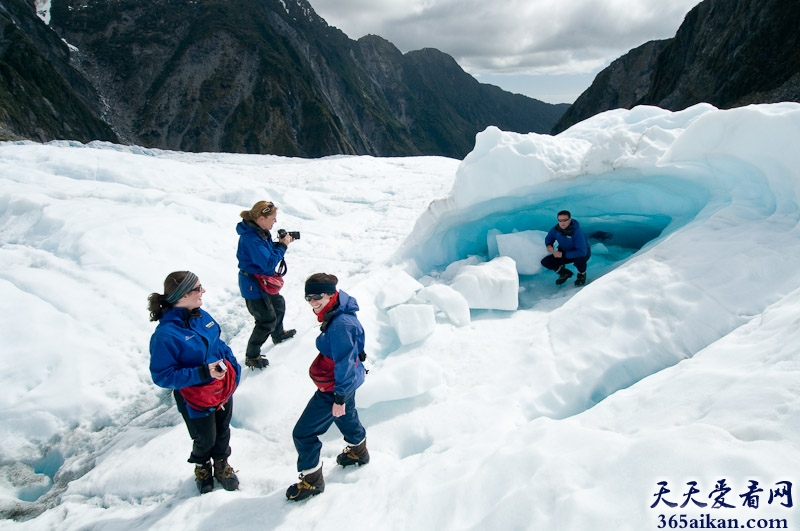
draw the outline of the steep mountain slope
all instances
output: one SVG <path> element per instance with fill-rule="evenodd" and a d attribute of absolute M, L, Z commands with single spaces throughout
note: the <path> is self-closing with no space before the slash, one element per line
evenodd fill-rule
<path fill-rule="evenodd" d="M 555 134 L 591 116 L 613 108 L 630 108 L 640 104 L 653 105 L 672 110 L 680 110 L 700 102 L 707 102 L 721 108 L 730 108 L 755 103 L 772 103 L 782 101 L 800 101 L 800 4 L 795 0 L 705 0 L 688 13 L 673 39 L 652 42 L 632 50 L 600 73 L 591 87 L 580 96 L 551 131 Z"/>
<path fill-rule="evenodd" d="M 556 134 L 583 120 L 606 110 L 621 108 L 631 109 L 648 93 L 651 85 L 654 64 L 659 55 L 671 41 L 667 40 L 649 42 L 630 51 L 625 55 L 614 61 L 596 76 L 591 86 L 573 103 L 559 120 L 552 133 Z"/>
<path fill-rule="evenodd" d="M 459 152 L 467 153 L 474 147 L 474 136 L 457 135 L 458 131 L 473 130 L 477 133 L 488 125 L 498 125 L 501 129 L 518 132 L 548 132 L 547 124 L 556 122 L 569 105 L 544 105 L 536 100 L 519 95 L 506 92 L 495 86 L 479 83 L 463 71 L 451 57 L 437 50 L 428 48 L 406 54 L 403 68 L 405 84 L 413 96 L 415 116 L 411 129 L 415 137 L 423 139 L 432 151 L 445 150 L 450 145 L 456 145 Z"/>
<path fill-rule="evenodd" d="M 390 43 L 373 35 L 354 41 L 319 17 L 304 0 L 52 0 L 51 27 L 74 48 L 73 64 L 87 76 L 107 104 L 104 116 L 125 143 L 175 150 L 243 152 L 315 157 L 336 154 L 366 154 L 382 156 L 439 155 L 461 158 L 473 148 L 475 134 L 490 125 L 520 132 L 547 132 L 568 106 L 552 105 L 480 84 L 460 68 L 450 56 L 430 49 L 403 55 Z"/>
<path fill-rule="evenodd" d="M 0 5 L 0 140 L 29 139 L 41 141 L 56 137 L 87 141 L 94 139 L 114 141 L 118 138 L 108 125 L 99 118 L 100 100 L 90 84 L 69 64 L 69 53 L 67 47 L 36 15 L 32 5 L 24 0 L 4 0 Z"/>
<path fill-rule="evenodd" d="M 759 102 L 768 103 L 786 100 L 799 101 L 800 53 L 800 3 L 795 0 L 706 0 L 697 6 L 688 14 L 671 43 L 659 56 L 656 63 L 651 88 L 642 101 L 672 110 L 682 109 L 699 101 L 706 101 L 722 108 L 736 107 L 752 102 L 753 94 L 760 93 Z"/>

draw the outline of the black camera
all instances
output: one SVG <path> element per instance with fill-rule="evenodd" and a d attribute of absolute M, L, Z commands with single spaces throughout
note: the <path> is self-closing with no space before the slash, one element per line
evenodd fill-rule
<path fill-rule="evenodd" d="M 279 229 L 277 232 L 279 239 L 280 239 L 284 238 L 287 234 L 291 236 L 293 239 L 298 240 L 300 239 L 300 232 L 298 231 L 287 231 L 283 229 Z"/>

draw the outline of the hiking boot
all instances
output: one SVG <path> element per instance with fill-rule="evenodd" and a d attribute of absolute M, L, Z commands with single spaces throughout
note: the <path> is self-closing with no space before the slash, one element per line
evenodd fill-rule
<path fill-rule="evenodd" d="M 321 465 L 314 471 L 308 474 L 301 473 L 299 477 L 301 481 L 292 485 L 287 489 L 286 494 L 287 499 L 293 501 L 300 501 L 324 492 L 325 485 Z"/>
<path fill-rule="evenodd" d="M 278 344 L 291 338 L 296 335 L 296 329 L 292 329 L 288 330 L 284 330 L 279 337 L 272 336 L 272 340 L 274 344 Z"/>
<path fill-rule="evenodd" d="M 238 490 L 239 481 L 232 467 L 228 463 L 226 458 L 222 458 L 220 459 L 214 459 L 214 476 L 223 488 L 228 491 Z"/>
<path fill-rule="evenodd" d="M 256 357 L 246 357 L 245 365 L 252 370 L 257 369 L 262 369 L 266 368 L 269 364 L 268 358 L 261 356 Z"/>
<path fill-rule="evenodd" d="M 569 278 L 573 276 L 573 272 L 569 269 L 563 266 L 559 266 L 561 267 L 555 272 L 559 274 L 559 278 L 556 281 L 556 285 L 561 285 L 565 283 Z"/>
<path fill-rule="evenodd" d="M 575 282 L 574 281 L 575 286 L 579 287 L 585 285 L 586 281 L 586 273 L 584 272 L 585 273 L 578 272 Z"/>
<path fill-rule="evenodd" d="M 211 462 L 210 460 L 204 464 L 196 464 L 195 473 L 196 484 L 200 494 L 211 492 L 214 487 Z"/>
<path fill-rule="evenodd" d="M 370 458 L 366 445 L 366 438 L 362 442 L 354 446 L 346 446 L 342 452 L 337 457 L 337 463 L 344 467 L 355 465 L 359 466 L 369 464 Z"/>

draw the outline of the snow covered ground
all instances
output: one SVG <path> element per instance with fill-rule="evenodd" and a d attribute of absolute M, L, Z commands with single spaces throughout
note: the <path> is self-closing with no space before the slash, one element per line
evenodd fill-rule
<path fill-rule="evenodd" d="M 705 104 L 674 113 L 651 107 L 606 112 L 554 137 L 486 129 L 464 161 L 439 158 L 332 157 L 316 160 L 229 154 L 188 154 L 111 145 L 0 143 L 0 427 L 0 529 L 451 529 L 632 530 L 724 527 L 796 529 L 800 522 L 794 499 L 800 474 L 800 228 L 800 104 L 776 104 L 721 111 Z M 272 365 L 263 372 L 246 372 L 235 395 L 231 464 L 238 470 L 241 490 L 197 495 L 188 458 L 191 442 L 169 394 L 150 381 L 146 299 L 172 270 L 193 270 L 207 289 L 203 306 L 220 322 L 227 343 L 241 359 L 253 323 L 237 291 L 235 226 L 240 212 L 263 198 L 279 205 L 278 227 L 303 233 L 287 252 L 286 324 L 299 330 L 296 339 L 263 349 Z M 315 388 L 307 376 L 318 326 L 301 293 L 305 276 L 318 271 L 333 273 L 360 304 L 372 370 L 356 397 L 373 461 L 363 469 L 337 469 L 334 457 L 345 444 L 334 426 L 324 439 L 325 494 L 297 504 L 285 501 L 284 490 L 297 478 L 291 429 Z M 593 237 L 588 285 L 555 287 L 555 274 L 538 269 L 541 237 L 565 207 Z"/>

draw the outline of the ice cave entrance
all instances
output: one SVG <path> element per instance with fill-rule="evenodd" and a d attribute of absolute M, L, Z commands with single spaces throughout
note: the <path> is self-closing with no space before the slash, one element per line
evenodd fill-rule
<path fill-rule="evenodd" d="M 621 171 L 599 176 L 585 176 L 537 187 L 535 193 L 513 197 L 501 197 L 442 214 L 426 241 L 417 245 L 412 253 L 421 270 L 434 276 L 455 262 L 474 256 L 489 260 L 501 254 L 511 256 L 517 261 L 520 282 L 519 309 L 529 309 L 565 294 L 565 290 L 576 290 L 571 281 L 560 287 L 555 285 L 555 274 L 542 268 L 528 275 L 521 261 L 527 260 L 528 271 L 535 267 L 546 251 L 542 248 L 538 254 L 514 256 L 506 252 L 499 252 L 494 242 L 498 236 L 527 232 L 539 232 L 543 242 L 544 234 L 555 225 L 558 210 L 569 210 L 588 236 L 593 253 L 588 268 L 588 281 L 592 282 L 617 267 L 631 256 L 693 220 L 708 205 L 709 193 L 702 183 L 686 176 L 664 175 L 645 176 Z"/>

